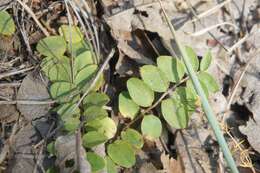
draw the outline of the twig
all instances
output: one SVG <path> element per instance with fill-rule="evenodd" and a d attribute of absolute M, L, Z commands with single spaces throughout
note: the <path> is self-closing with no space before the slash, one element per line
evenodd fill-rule
<path fill-rule="evenodd" d="M 31 70 L 35 68 L 36 67 L 31 67 L 23 69 L 16 71 L 8 72 L 0 74 L 0 79 L 12 76 L 18 74 L 26 72 Z"/>
<path fill-rule="evenodd" d="M 26 4 L 19 0 L 15 0 L 28 12 L 26 13 L 29 13 L 39 27 L 41 29 L 45 36 L 49 36 L 49 33 L 48 32 L 39 21 L 33 12 Z"/>
<path fill-rule="evenodd" d="M 38 101 L 36 100 L 15 100 L 11 101 L 0 101 L 0 105 L 6 105 L 15 104 L 30 105 L 43 105 L 56 103 L 56 101 L 54 100 Z"/>

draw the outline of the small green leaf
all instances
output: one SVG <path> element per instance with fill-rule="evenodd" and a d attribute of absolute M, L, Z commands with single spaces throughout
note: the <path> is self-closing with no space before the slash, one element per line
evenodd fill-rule
<path fill-rule="evenodd" d="M 50 91 L 52 98 L 57 99 L 61 97 L 67 96 L 72 90 L 73 88 L 71 83 L 65 82 L 56 82 L 52 84 L 50 88 Z"/>
<path fill-rule="evenodd" d="M 46 76 L 47 76 L 50 81 L 54 82 L 59 81 L 63 81 L 70 82 L 71 80 L 71 70 L 69 61 L 68 57 L 62 56 L 62 59 L 61 57 L 58 59 L 50 57 L 48 57 L 44 58 L 41 64 L 42 70 Z"/>
<path fill-rule="evenodd" d="M 82 53 L 75 58 L 74 67 L 75 71 L 78 72 L 80 71 L 85 67 L 89 65 L 95 64 L 94 63 L 92 57 L 92 55 L 90 51 L 86 51 Z"/>
<path fill-rule="evenodd" d="M 187 55 L 188 55 L 189 60 L 195 72 L 198 70 L 199 66 L 199 61 L 197 56 L 193 49 L 191 47 L 185 46 Z"/>
<path fill-rule="evenodd" d="M 61 35 L 63 35 L 65 40 L 68 42 L 70 42 L 71 39 L 71 43 L 75 43 L 80 42 L 83 38 L 83 36 L 79 28 L 76 26 L 62 25 L 59 29 L 60 36 Z"/>
<path fill-rule="evenodd" d="M 164 92 L 168 89 L 169 83 L 165 75 L 160 69 L 155 66 L 151 65 L 145 65 L 140 68 L 140 70 L 141 76 L 145 84 L 146 83 L 153 91 L 160 92 Z"/>
<path fill-rule="evenodd" d="M 209 96 L 209 92 L 207 86 L 203 83 L 205 82 L 203 82 L 200 80 L 199 79 L 202 88 L 204 92 L 207 97 Z M 195 90 L 191 80 L 189 79 L 186 83 L 186 85 L 187 87 L 192 89 L 194 93 L 195 92 L 197 91 Z"/>
<path fill-rule="evenodd" d="M 82 53 L 86 51 L 89 51 L 90 50 L 90 46 L 89 45 L 86 41 L 82 40 L 82 41 L 75 43 L 70 44 L 72 45 L 68 44 L 67 45 L 67 49 L 70 54 L 72 57 L 76 57 Z"/>
<path fill-rule="evenodd" d="M 200 70 L 203 71 L 207 70 L 208 69 L 210 65 L 212 60 L 212 56 L 210 51 L 207 51 L 207 52 L 203 57 L 200 64 Z"/>
<path fill-rule="evenodd" d="M 121 138 L 129 143 L 133 146 L 138 149 L 141 149 L 142 148 L 144 143 L 142 135 L 137 131 L 133 129 L 127 129 L 127 130 L 122 132 L 121 134 Z"/>
<path fill-rule="evenodd" d="M 51 155 L 55 155 L 55 142 L 54 141 L 50 142 L 47 146 L 47 150 Z"/>
<path fill-rule="evenodd" d="M 130 118 L 130 119 L 134 119 L 137 114 L 139 111 L 139 107 L 136 103 L 132 101 L 128 92 L 124 91 L 125 92 L 121 92 L 119 96 L 119 110 L 123 117 Z"/>
<path fill-rule="evenodd" d="M 204 84 L 208 90 L 209 91 L 213 93 L 217 92 L 219 90 L 219 86 L 217 82 L 216 81 L 213 76 L 212 77 L 209 73 L 202 71 L 198 74 L 198 77 L 200 81 L 200 82 Z"/>
<path fill-rule="evenodd" d="M 187 109 L 186 110 L 184 106 L 173 99 L 167 99 L 162 101 L 161 108 L 163 116 L 167 123 L 171 125 L 173 127 L 179 129 L 185 128 L 187 127 L 190 114 L 187 107 Z"/>
<path fill-rule="evenodd" d="M 80 109 L 77 107 L 74 111 L 74 109 L 76 105 L 76 103 L 64 103 L 66 104 L 61 104 L 58 108 L 56 112 L 61 116 L 61 118 L 65 116 L 66 116 L 66 117 L 71 115 L 72 114 L 80 114 Z"/>
<path fill-rule="evenodd" d="M 154 99 L 154 93 L 142 80 L 132 77 L 134 78 L 130 78 L 127 82 L 127 87 L 130 95 L 134 102 L 141 106 L 146 107 L 151 106 L 152 103 Z"/>
<path fill-rule="evenodd" d="M 5 11 L 0 11 L 0 34 L 10 36 L 13 34 L 14 34 L 15 30 L 15 25 L 13 20 L 9 13 Z"/>
<path fill-rule="evenodd" d="M 157 58 L 157 64 L 160 70 L 165 74 L 169 81 L 174 82 L 179 82 L 183 77 L 185 73 L 185 67 L 182 62 L 178 59 L 170 56 L 161 56 Z"/>
<path fill-rule="evenodd" d="M 74 132 L 79 126 L 80 125 L 80 121 L 78 117 L 67 117 L 65 121 L 64 122 L 64 129 L 70 132 Z"/>
<path fill-rule="evenodd" d="M 105 157 L 106 165 L 107 173 L 117 173 L 117 169 L 115 164 L 111 159 L 111 158 L 107 156 Z"/>
<path fill-rule="evenodd" d="M 162 126 L 161 122 L 159 118 L 153 115 L 145 115 L 142 121 L 141 125 L 141 129 L 142 133 L 147 139 L 152 140 L 153 140 L 160 137 L 162 130 Z"/>
<path fill-rule="evenodd" d="M 100 133 L 103 134 L 109 139 L 113 137 L 114 137 L 115 133 L 116 133 L 117 129 L 115 122 L 110 118 L 108 117 L 104 117 L 106 118 L 94 120 L 87 123 L 86 126 L 87 128 L 90 127 Z"/>
<path fill-rule="evenodd" d="M 103 106 L 107 104 L 110 100 L 108 96 L 105 93 L 93 92 L 89 94 L 84 98 L 83 103 L 85 105 L 91 106 L 93 105 L 102 107 Z"/>
<path fill-rule="evenodd" d="M 91 131 L 83 135 L 82 139 L 83 143 L 83 146 L 87 148 L 91 148 L 98 145 L 103 143 L 107 141 L 107 137 L 104 135 L 96 131 Z"/>
<path fill-rule="evenodd" d="M 102 108 L 103 107 L 97 106 L 87 106 L 84 112 L 84 116 L 86 116 L 86 118 L 89 122 L 90 121 L 97 119 L 101 119 L 107 117 L 108 115 L 107 111 Z"/>
<path fill-rule="evenodd" d="M 97 69 L 97 65 L 90 65 L 86 67 L 79 72 L 76 76 L 75 80 L 75 84 L 78 86 L 83 86 L 88 82 L 91 80 L 95 73 Z"/>
<path fill-rule="evenodd" d="M 120 140 L 118 140 L 113 143 L 109 145 L 107 150 L 108 154 L 113 161 L 117 164 L 123 167 L 129 168 L 133 166 L 135 164 L 136 160 L 134 150 L 130 144 L 128 142 Z"/>
<path fill-rule="evenodd" d="M 39 41 L 36 48 L 39 53 L 40 51 L 40 54 L 50 57 L 58 57 L 63 56 L 66 50 L 66 43 L 62 36 L 50 36 L 49 37 L 45 37 L 45 38 Z"/>
<path fill-rule="evenodd" d="M 92 172 L 97 172 L 103 169 L 104 167 L 105 169 L 105 160 L 100 156 L 93 152 L 87 152 L 86 156 L 88 161 L 89 161 L 89 164 L 90 162 Z"/>

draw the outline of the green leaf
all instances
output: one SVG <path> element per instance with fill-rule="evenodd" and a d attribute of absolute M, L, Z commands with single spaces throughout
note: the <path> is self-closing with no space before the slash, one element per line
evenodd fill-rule
<path fill-rule="evenodd" d="M 142 80 L 132 77 L 134 78 L 130 78 L 127 82 L 127 86 L 129 94 L 133 100 L 133 101 L 139 105 L 144 107 L 148 107 L 151 106 L 154 99 L 154 93 Z"/>
<path fill-rule="evenodd" d="M 71 80 L 71 70 L 69 61 L 68 57 L 62 56 L 62 59 L 61 57 L 58 59 L 52 57 L 48 57 L 44 58 L 41 64 L 42 70 L 46 76 L 47 76 L 49 80 L 53 82 L 58 81 L 63 81 L 70 82 Z"/>
<path fill-rule="evenodd" d="M 92 57 L 92 55 L 90 51 L 86 51 L 82 53 L 75 58 L 74 67 L 75 71 L 78 72 L 80 71 L 85 67 L 89 65 L 95 64 L 94 63 Z"/>
<path fill-rule="evenodd" d="M 160 70 L 165 74 L 169 81 L 174 82 L 179 82 L 183 77 L 185 73 L 185 67 L 181 61 L 179 59 L 171 57 L 172 56 L 161 56 L 157 58 L 157 64 Z"/>
<path fill-rule="evenodd" d="M 135 164 L 136 160 L 134 150 L 130 144 L 128 142 L 120 140 L 118 140 L 113 143 L 109 145 L 107 150 L 108 154 L 113 161 L 117 164 L 123 167 L 129 168 L 133 166 Z"/>
<path fill-rule="evenodd" d="M 134 102 L 133 101 L 130 97 L 129 93 L 125 91 L 123 92 L 121 92 L 119 96 L 119 110 L 123 117 L 127 118 L 134 119 L 137 114 L 139 111 L 139 106 Z"/>
<path fill-rule="evenodd" d="M 84 116 L 86 116 L 86 118 L 89 122 L 90 121 L 97 119 L 101 119 L 107 117 L 108 115 L 107 111 L 102 108 L 103 107 L 97 106 L 87 106 L 84 112 Z"/>
<path fill-rule="evenodd" d="M 115 123 L 111 118 L 107 117 L 104 117 L 106 118 L 94 120 L 87 123 L 86 126 L 87 128 L 90 127 L 100 133 L 105 135 L 108 139 L 112 138 L 116 134 L 117 128 Z"/>
<path fill-rule="evenodd" d="M 198 77 L 201 83 L 203 83 L 210 92 L 214 93 L 218 91 L 219 91 L 219 86 L 217 82 L 216 81 L 213 76 L 212 77 L 209 73 L 202 71 L 198 74 Z"/>
<path fill-rule="evenodd" d="M 10 36 L 13 34 L 14 34 L 15 30 L 15 25 L 13 20 L 9 13 L 5 11 L 0 11 L 0 34 Z"/>
<path fill-rule="evenodd" d="M 92 172 L 96 172 L 102 170 L 104 167 L 105 169 L 105 160 L 100 156 L 93 152 L 87 152 L 86 156 L 89 163 L 90 163 Z"/>
<path fill-rule="evenodd" d="M 142 121 L 141 125 L 141 129 L 142 133 L 147 139 L 152 140 L 153 140 L 160 137 L 162 130 L 162 126 L 161 122 L 159 118 L 153 115 L 145 115 Z"/>
<path fill-rule="evenodd" d="M 187 55 L 188 55 L 189 60 L 195 72 L 198 70 L 199 66 L 199 61 L 197 56 L 193 49 L 191 47 L 185 46 Z"/>
<path fill-rule="evenodd" d="M 68 42 L 75 43 L 80 42 L 83 38 L 83 36 L 79 28 L 76 26 L 62 25 L 59 29 L 59 30 L 60 35 L 63 35 L 65 40 Z"/>
<path fill-rule="evenodd" d="M 89 94 L 84 98 L 83 103 L 85 105 L 89 106 L 93 106 L 93 105 L 102 107 L 103 106 L 107 104 L 110 100 L 108 96 L 105 93 L 93 92 Z"/>
<path fill-rule="evenodd" d="M 91 80 L 95 73 L 97 69 L 97 65 L 90 65 L 88 66 L 83 69 L 76 75 L 75 82 L 76 85 L 81 87 L 85 85 L 85 84 Z"/>
<path fill-rule="evenodd" d="M 207 51 L 207 52 L 203 57 L 200 64 L 200 70 L 203 71 L 207 70 L 208 69 L 210 65 L 212 60 L 212 56 L 210 51 Z"/>
<path fill-rule="evenodd" d="M 205 82 L 203 82 L 200 80 L 199 79 L 202 88 L 204 92 L 207 97 L 209 96 L 209 92 L 207 86 L 203 83 Z M 186 82 L 186 86 L 189 88 L 191 88 L 195 93 L 196 91 L 193 85 L 191 80 L 190 79 Z"/>
<path fill-rule="evenodd" d="M 163 100 L 161 105 L 161 109 L 163 116 L 167 123 L 171 125 L 173 127 L 177 129 L 187 128 L 188 122 L 190 115 L 188 108 L 186 110 L 184 106 L 173 99 L 165 99 L 167 100 Z"/>
<path fill-rule="evenodd" d="M 107 173 L 117 173 L 117 169 L 115 164 L 111 159 L 111 158 L 107 156 L 105 157 L 106 165 Z"/>
<path fill-rule="evenodd" d="M 145 65 L 140 68 L 140 70 L 141 76 L 145 84 L 146 83 L 153 91 L 160 92 L 164 92 L 168 89 L 169 83 L 165 75 L 160 69 L 155 66 L 151 65 Z"/>
<path fill-rule="evenodd" d="M 50 36 L 49 37 L 45 37 L 45 38 L 39 41 L 36 48 L 39 53 L 46 56 L 51 57 L 62 57 L 66 50 L 66 43 L 62 36 Z"/>
<path fill-rule="evenodd" d="M 67 117 L 65 121 L 64 122 L 64 129 L 70 132 L 74 132 L 79 126 L 80 125 L 80 121 L 78 117 Z"/>
<path fill-rule="evenodd" d="M 141 149 L 142 148 L 144 143 L 142 135 L 137 131 L 133 129 L 127 129 L 127 130 L 122 132 L 121 134 L 121 138 L 129 143 L 133 146 L 138 149 Z"/>
<path fill-rule="evenodd" d="M 70 44 L 72 45 L 68 44 L 67 45 L 67 49 L 71 56 L 74 57 L 75 57 L 86 51 L 89 51 L 90 50 L 90 46 L 89 46 L 88 42 L 87 42 L 83 40 L 82 41 L 75 43 Z"/>
<path fill-rule="evenodd" d="M 61 104 L 58 108 L 56 112 L 57 112 L 57 114 L 61 116 L 61 118 L 69 116 L 72 114 L 80 114 L 80 110 L 77 106 L 75 110 L 74 109 L 76 105 L 76 103 L 64 103 L 66 104 Z"/>
<path fill-rule="evenodd" d="M 47 150 L 51 155 L 55 155 L 55 142 L 54 141 L 50 142 L 47 146 Z"/>
<path fill-rule="evenodd" d="M 107 141 L 107 137 L 104 135 L 96 131 L 91 131 L 83 135 L 82 139 L 83 143 L 83 146 L 87 148 L 91 148 L 98 145 L 103 143 Z"/>
<path fill-rule="evenodd" d="M 65 82 L 56 82 L 52 84 L 50 88 L 50 91 L 52 98 L 57 99 L 61 98 L 68 95 L 69 93 L 70 95 L 70 91 L 71 93 L 73 88 L 71 83 Z"/>

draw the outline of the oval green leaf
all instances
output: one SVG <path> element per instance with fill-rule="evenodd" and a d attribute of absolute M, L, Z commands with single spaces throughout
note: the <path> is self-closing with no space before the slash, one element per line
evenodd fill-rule
<path fill-rule="evenodd" d="M 64 121 L 64 129 L 70 132 L 75 132 L 75 130 L 79 127 L 80 123 L 79 117 L 67 117 Z"/>
<path fill-rule="evenodd" d="M 125 91 L 123 92 L 121 92 L 119 96 L 119 110 L 123 117 L 127 118 L 134 119 L 137 114 L 139 111 L 139 106 L 134 102 L 133 101 L 130 97 L 129 93 Z"/>
<path fill-rule="evenodd" d="M 107 141 L 107 137 L 103 134 L 96 131 L 91 131 L 83 135 L 82 139 L 83 145 L 83 146 L 87 148 L 91 148 L 98 145 L 103 143 Z"/>
<path fill-rule="evenodd" d="M 142 80 L 132 77 L 134 78 L 130 78 L 127 82 L 127 86 L 129 94 L 135 103 L 141 106 L 146 107 L 151 106 L 154 99 L 154 93 Z"/>
<path fill-rule="evenodd" d="M 142 135 L 137 131 L 133 129 L 127 129 L 127 130 L 122 132 L 121 135 L 122 140 L 124 140 L 131 144 L 133 146 L 138 149 L 141 149 L 142 148 L 144 143 Z"/>
<path fill-rule="evenodd" d="M 165 75 L 168 79 L 169 81 L 174 82 L 179 82 L 183 77 L 185 73 L 185 67 L 182 62 L 178 59 L 170 56 L 161 56 L 157 58 L 157 63 L 158 67 Z"/>
<path fill-rule="evenodd" d="M 153 139 L 159 138 L 162 132 L 162 126 L 161 122 L 159 118 L 153 115 L 145 115 L 142 121 L 141 125 L 141 129 L 142 133 L 146 138 L 150 140 L 155 140 Z"/>
<path fill-rule="evenodd" d="M 7 12 L 3 10 L 4 11 L 0 11 L 0 34 L 8 36 L 12 36 L 10 35 L 14 34 L 15 30 L 15 25 L 13 20 L 10 14 Z"/>
<path fill-rule="evenodd" d="M 95 73 L 97 69 L 97 65 L 90 65 L 86 67 L 79 72 L 76 76 L 75 80 L 75 84 L 80 87 L 84 86 L 87 83 L 91 80 Z"/>
<path fill-rule="evenodd" d="M 83 38 L 83 36 L 79 28 L 76 26 L 62 25 L 59 29 L 59 30 L 60 35 L 63 35 L 65 40 L 68 42 L 75 43 L 80 42 Z"/>
<path fill-rule="evenodd" d="M 185 46 L 186 52 L 188 56 L 190 62 L 195 72 L 199 69 L 199 61 L 197 56 L 194 50 L 190 47 L 189 46 Z"/>
<path fill-rule="evenodd" d="M 50 81 L 54 82 L 59 81 L 63 81 L 70 82 L 71 80 L 71 70 L 69 61 L 68 57 L 62 56 L 63 57 L 58 59 L 49 57 L 44 58 L 44 59 L 41 64 L 42 70 L 46 76 L 47 76 Z"/>
<path fill-rule="evenodd" d="M 212 59 L 212 55 L 210 51 L 207 51 L 207 52 L 203 57 L 200 64 L 200 70 L 203 71 L 207 70 L 209 67 L 211 63 Z"/>
<path fill-rule="evenodd" d="M 203 83 L 210 92 L 214 93 L 218 91 L 219 91 L 219 86 L 217 82 L 216 81 L 213 76 L 206 72 L 202 71 L 198 74 L 198 77 L 201 83 Z"/>
<path fill-rule="evenodd" d="M 89 94 L 84 98 L 83 103 L 84 105 L 91 106 L 93 105 L 102 107 L 103 106 L 107 104 L 110 100 L 108 96 L 104 93 L 97 92 L 93 92 Z"/>
<path fill-rule="evenodd" d="M 36 48 L 39 53 L 46 56 L 51 57 L 58 57 L 63 56 L 66 50 L 66 43 L 62 36 L 49 36 L 39 41 Z"/>
<path fill-rule="evenodd" d="M 164 118 L 168 124 L 177 129 L 187 128 L 185 127 L 187 127 L 190 114 L 188 110 L 188 108 L 186 108 L 181 104 L 172 99 L 165 99 L 167 100 L 163 100 L 161 104 L 161 110 Z"/>
<path fill-rule="evenodd" d="M 169 83 L 165 75 L 160 69 L 155 66 L 151 65 L 145 65 L 140 68 L 140 73 L 142 78 L 145 84 L 146 83 L 153 91 L 160 92 L 164 92 L 168 89 L 169 85 Z"/>
<path fill-rule="evenodd" d="M 83 68 L 89 65 L 94 64 L 94 60 L 93 62 L 91 51 L 86 51 L 82 53 L 75 58 L 74 66 L 74 70 L 77 72 L 81 71 Z"/>
<path fill-rule="evenodd" d="M 105 160 L 100 156 L 93 152 L 87 152 L 86 155 L 88 162 L 90 163 L 92 172 L 96 172 L 101 171 L 104 167 L 105 169 Z"/>
<path fill-rule="evenodd" d="M 117 127 L 114 121 L 110 118 L 108 117 L 106 117 L 102 119 L 99 119 L 91 121 L 88 123 L 86 125 L 87 129 L 89 127 L 95 130 L 100 133 L 105 135 L 108 139 L 112 138 L 116 134 L 117 128 Z"/>
<path fill-rule="evenodd" d="M 134 149 L 132 147 L 128 142 L 120 140 L 118 140 L 113 143 L 109 145 L 107 151 L 110 158 L 117 164 L 123 167 L 129 168 L 133 166 L 134 165 L 136 161 Z"/>
<path fill-rule="evenodd" d="M 67 96 L 71 92 L 73 88 L 71 83 L 65 82 L 56 82 L 52 84 L 50 88 L 50 91 L 52 98 L 57 99 L 57 98 Z"/>
<path fill-rule="evenodd" d="M 84 116 L 86 116 L 86 118 L 89 122 L 90 121 L 97 119 L 101 119 L 107 117 L 108 115 L 107 111 L 102 108 L 103 107 L 97 106 L 86 106 L 86 108 L 84 112 Z"/>

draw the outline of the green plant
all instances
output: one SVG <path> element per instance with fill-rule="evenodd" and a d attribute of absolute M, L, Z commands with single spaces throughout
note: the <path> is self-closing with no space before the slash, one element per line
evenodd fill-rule
<path fill-rule="evenodd" d="M 89 86 L 92 79 L 96 74 L 98 67 L 95 63 L 95 59 L 90 50 L 90 45 L 84 40 L 83 35 L 78 27 L 74 26 L 71 28 L 66 25 L 62 25 L 59 30 L 60 36 L 50 36 L 40 40 L 36 47 L 39 53 L 44 56 L 44 58 L 40 66 L 45 75 L 47 76 L 51 83 L 49 89 L 51 97 L 56 100 L 59 105 L 52 110 L 58 113 L 60 121 L 59 122 L 67 133 L 74 133 L 77 129 L 81 127 L 81 122 L 83 122 L 82 126 L 84 129 L 84 133 L 82 134 L 83 146 L 87 149 L 89 149 L 107 141 L 115 135 L 117 129 L 114 121 L 108 117 L 108 114 L 104 107 L 110 100 L 106 94 L 101 92 L 97 92 L 103 83 L 103 76 L 100 77 L 99 81 L 91 92 L 86 96 L 81 104 L 77 108 L 77 104 L 80 98 Z M 86 159 L 90 162 L 93 171 L 98 171 L 105 167 L 105 159 L 92 152 L 88 152 Z M 54 155 L 55 151 L 53 148 L 53 143 L 48 144 L 48 151 Z M 111 171 L 113 165 L 112 161 L 108 160 Z M 73 37 L 70 40 L 70 33 Z"/>
<path fill-rule="evenodd" d="M 59 30 L 61 36 L 51 36 L 43 39 L 37 44 L 37 49 L 41 54 L 45 56 L 41 64 L 42 70 L 51 81 L 50 90 L 51 95 L 60 105 L 54 109 L 59 115 L 60 123 L 68 133 L 72 133 L 83 124 L 84 132 L 82 135 L 83 146 L 88 150 L 102 143 L 107 143 L 107 157 L 103 158 L 92 152 L 87 152 L 87 158 L 92 167 L 92 171 L 99 171 L 106 168 L 109 173 L 116 172 L 116 165 L 127 168 L 131 167 L 136 163 L 135 153 L 143 147 L 144 142 L 143 138 L 153 140 L 161 136 L 163 125 L 162 118 L 171 126 L 178 129 L 186 128 L 188 124 L 190 116 L 200 105 L 200 101 L 190 80 L 187 75 L 183 62 L 177 58 L 169 56 L 161 56 L 157 58 L 157 66 L 151 65 L 145 65 L 140 68 L 140 74 L 141 78 L 135 77 L 131 77 L 127 82 L 127 91 L 122 91 L 119 95 L 118 99 L 119 111 L 123 117 L 131 119 L 131 122 L 124 129 L 115 140 L 107 141 L 115 136 L 117 129 L 115 122 L 108 116 L 108 112 L 103 108 L 110 100 L 106 93 L 97 92 L 102 85 L 102 78 L 93 91 L 86 96 L 81 104 L 75 109 L 80 98 L 90 85 L 91 80 L 95 75 L 97 71 L 97 65 L 89 48 L 88 44 L 80 33 L 78 28 L 74 26 L 70 31 L 69 26 L 63 25 Z M 200 62 L 192 48 L 186 47 L 186 51 L 194 69 L 198 74 L 201 83 L 204 87 L 204 92 L 209 94 L 218 90 L 218 85 L 212 76 L 207 71 L 212 59 L 210 52 L 207 52 Z M 141 132 L 135 129 L 130 128 L 130 124 L 141 118 Z M 53 144 L 49 144 L 48 148 L 52 155 L 56 153 L 53 150 Z M 161 110 L 158 115 L 153 115 L 152 109 Z M 68 32 L 71 32 L 75 39 L 69 39 Z M 155 96 L 161 96 L 161 99 L 155 102 Z M 158 101 L 161 105 L 160 107 L 156 106 Z"/>

